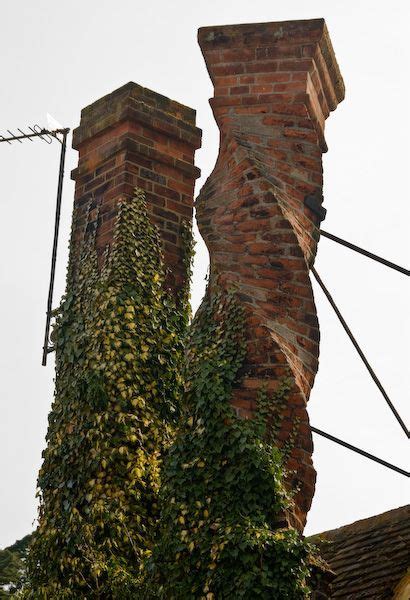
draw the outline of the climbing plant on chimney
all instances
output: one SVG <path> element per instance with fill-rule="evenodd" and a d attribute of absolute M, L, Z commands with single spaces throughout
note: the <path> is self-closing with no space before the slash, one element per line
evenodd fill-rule
<path fill-rule="evenodd" d="M 153 533 L 159 515 L 157 502 L 162 456 L 170 441 L 173 427 L 178 415 L 182 388 L 181 368 L 184 332 L 188 320 L 187 293 L 183 293 L 177 307 L 172 295 L 164 289 L 165 273 L 158 234 L 149 219 L 144 194 L 137 190 L 135 198 L 124 200 L 119 209 L 113 245 L 100 272 L 92 238 L 85 246 L 78 267 L 71 261 L 68 272 L 67 293 L 56 316 L 54 339 L 56 351 L 56 385 L 55 398 L 49 418 L 46 449 L 38 481 L 40 501 L 39 522 L 28 560 L 28 585 L 24 593 L 29 598 L 134 598 L 144 560 L 151 552 Z M 185 233 L 189 255 L 189 236 Z"/>
<path fill-rule="evenodd" d="M 147 586 L 140 596 L 149 598 L 218 600 L 223 598 L 300 599 L 308 597 L 313 548 L 292 528 L 281 528 L 280 520 L 292 501 L 285 487 L 284 455 L 274 444 L 276 414 L 272 413 L 272 406 L 281 406 L 291 387 L 285 378 L 272 398 L 261 389 L 259 396 L 259 410 L 257 418 L 248 421 L 237 417 L 229 401 L 245 356 L 245 345 L 243 331 L 244 315 L 233 291 L 215 293 L 207 296 L 194 321 L 188 348 L 186 373 L 187 389 L 180 427 L 177 436 L 166 457 L 162 476 L 163 482 L 160 494 L 162 510 L 158 540 L 151 557 L 147 562 Z M 267 421 L 272 424 L 267 431 Z"/>
<path fill-rule="evenodd" d="M 80 261 L 70 261 L 66 295 L 57 314 L 54 341 L 56 348 L 56 394 L 50 417 L 44 461 L 39 477 L 40 515 L 28 560 L 27 584 L 21 596 L 38 599 L 161 599 L 278 598 L 298 600 L 309 594 L 310 548 L 295 530 L 281 528 L 279 520 L 292 501 L 285 487 L 284 455 L 274 446 L 275 416 L 270 407 L 284 403 L 290 386 L 285 378 L 273 398 L 260 389 L 258 416 L 250 422 L 237 417 L 229 402 L 245 356 L 244 315 L 234 290 L 207 296 L 196 317 L 187 340 L 189 289 L 182 289 L 177 302 L 165 288 L 165 273 L 158 234 L 150 221 L 143 193 L 137 190 L 135 198 L 124 200 L 120 205 L 113 245 L 99 270 L 92 236 L 84 247 Z M 190 273 L 193 246 L 188 228 L 183 230 L 186 272 Z"/>

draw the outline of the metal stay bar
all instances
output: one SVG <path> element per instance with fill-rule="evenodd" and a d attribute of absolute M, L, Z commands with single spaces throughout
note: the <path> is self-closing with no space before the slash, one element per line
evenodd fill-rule
<path fill-rule="evenodd" d="M 346 322 L 328 290 L 314 267 L 312 267 L 311 270 L 315 278 L 325 295 L 337 316 L 344 329 L 372 378 L 398 422 L 408 438 L 410 438 L 410 433 L 401 417 L 389 397 L 386 391 L 381 383 L 362 350 Z"/>
<path fill-rule="evenodd" d="M 344 441 L 315 427 L 311 426 L 311 430 L 315 433 L 340 445 L 365 457 L 385 467 L 395 471 L 407 477 L 410 477 L 410 472 L 404 470 L 370 453 Z"/>
<path fill-rule="evenodd" d="M 321 229 L 320 232 L 323 236 L 352 250 L 365 256 L 369 258 L 401 273 L 408 276 L 410 275 L 410 270 L 400 266 L 379 256 L 356 245 Z"/>

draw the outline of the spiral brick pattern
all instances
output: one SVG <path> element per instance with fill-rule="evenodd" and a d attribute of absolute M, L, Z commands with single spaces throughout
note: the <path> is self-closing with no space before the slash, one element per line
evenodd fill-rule
<path fill-rule="evenodd" d="M 294 512 L 289 517 L 291 524 L 303 529 L 314 492 L 316 474 L 312 462 L 312 438 L 306 406 L 318 367 L 319 345 L 319 329 L 309 272 L 315 257 L 320 224 L 317 216 L 304 203 L 306 195 L 312 196 L 320 206 L 322 199 L 322 154 L 326 149 L 324 134 L 324 120 L 344 97 L 344 87 L 324 21 L 318 20 L 200 28 L 199 41 L 215 91 L 211 104 L 220 132 L 220 151 L 214 170 L 203 187 L 197 200 L 197 218 L 200 231 L 208 247 L 211 263 L 210 294 L 216 281 L 225 288 L 236 287 L 246 313 L 247 354 L 241 383 L 234 392 L 232 403 L 240 417 L 252 418 L 261 388 L 274 393 L 285 377 L 291 377 L 291 390 L 281 411 L 281 426 L 278 436 L 278 445 L 283 445 L 295 433 L 296 437 L 288 466 L 291 473 L 290 485 L 297 489 Z"/>

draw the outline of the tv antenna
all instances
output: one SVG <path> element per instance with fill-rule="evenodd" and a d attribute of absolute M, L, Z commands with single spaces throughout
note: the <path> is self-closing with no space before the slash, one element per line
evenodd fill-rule
<path fill-rule="evenodd" d="M 52 144 L 53 140 L 57 140 L 61 145 L 59 168 L 56 204 L 53 241 L 52 248 L 50 276 L 47 303 L 45 331 L 42 358 L 42 365 L 46 367 L 48 354 L 54 350 L 50 342 L 50 330 L 56 265 L 58 241 L 60 221 L 62 196 L 67 138 L 70 129 L 61 127 L 58 124 L 51 116 L 47 114 L 49 124 L 58 126 L 54 129 L 41 128 L 39 125 L 28 126 L 29 133 L 17 127 L 18 134 L 8 129 L 5 136 L 0 131 L 0 142 L 11 144 L 14 142 L 22 143 L 26 140 L 32 141 L 37 138 L 48 144 Z"/>

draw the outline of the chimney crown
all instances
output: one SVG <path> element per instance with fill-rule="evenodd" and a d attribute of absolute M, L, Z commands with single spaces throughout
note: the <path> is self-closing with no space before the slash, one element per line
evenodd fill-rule
<path fill-rule="evenodd" d="M 215 96 L 211 101 L 216 120 L 234 112 L 244 113 L 252 110 L 257 111 L 259 107 L 270 106 L 265 112 L 275 112 L 275 104 L 280 113 L 282 105 L 304 105 L 317 131 L 323 150 L 327 149 L 324 138 L 324 121 L 344 98 L 345 88 L 324 19 L 219 26 L 200 28 L 198 35 L 198 40 L 204 56 L 210 76 L 215 86 Z"/>

